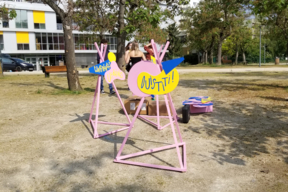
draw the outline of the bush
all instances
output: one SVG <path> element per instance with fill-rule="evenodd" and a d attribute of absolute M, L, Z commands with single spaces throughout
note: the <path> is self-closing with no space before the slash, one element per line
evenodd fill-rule
<path fill-rule="evenodd" d="M 192 65 L 197 65 L 199 63 L 198 60 L 198 55 L 194 53 L 194 54 L 185 55 L 184 58 L 184 63 L 188 63 Z"/>

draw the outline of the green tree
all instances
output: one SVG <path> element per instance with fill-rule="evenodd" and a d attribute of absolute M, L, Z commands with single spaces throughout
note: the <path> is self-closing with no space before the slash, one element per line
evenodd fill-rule
<path fill-rule="evenodd" d="M 152 39 L 156 42 L 160 44 L 164 44 L 166 42 L 167 36 L 168 35 L 166 31 L 160 28 L 159 26 L 155 28 L 153 26 L 149 25 L 148 24 L 145 28 L 140 31 L 137 32 L 135 36 L 135 40 L 139 42 L 140 43 L 144 44 L 148 42 L 149 42 L 150 39 Z"/>
<path fill-rule="evenodd" d="M 168 35 L 168 39 L 167 39 L 170 43 L 168 49 L 169 53 L 168 56 L 170 59 L 174 59 L 173 58 L 181 55 L 181 50 L 182 46 L 181 39 L 179 37 L 179 31 L 175 23 L 169 25 L 166 31 L 167 31 Z"/>
<path fill-rule="evenodd" d="M 183 5 L 188 3 L 188 0 L 169 0 L 161 1 L 161 3 L 166 3 L 167 9 L 160 9 L 159 2 L 158 0 L 149 0 L 145 1 L 141 0 L 101 0 L 103 6 L 99 6 L 95 8 L 95 6 L 80 6 L 80 2 L 92 5 L 91 2 L 96 0 L 78 0 L 79 7 L 78 9 L 78 17 L 81 22 L 81 18 L 86 18 L 90 23 L 92 25 L 97 26 L 91 29 L 95 32 L 107 31 L 117 36 L 117 61 L 118 65 L 122 66 L 125 62 L 125 40 L 128 40 L 136 34 L 140 34 L 146 30 L 147 30 L 147 27 L 157 28 L 161 20 L 170 17 L 170 18 L 179 13 L 180 13 L 181 9 L 179 5 Z M 99 9 L 103 9 L 101 16 L 95 19 Z M 81 29 L 85 29 L 86 25 L 85 27 L 81 27 L 82 23 L 79 23 Z M 101 25 L 101 21 L 108 25 Z"/>
<path fill-rule="evenodd" d="M 243 21 L 246 16 L 244 9 L 244 4 L 248 2 L 245 0 L 223 0 L 219 1 L 209 0 L 202 0 L 198 5 L 198 7 L 192 10 L 190 14 L 190 20 L 192 19 L 190 27 L 190 31 L 196 29 L 199 36 L 194 38 L 202 39 L 200 41 L 198 40 L 199 45 L 204 48 L 204 52 L 208 52 L 205 48 L 210 50 L 210 59 L 214 58 L 213 57 L 214 44 L 217 43 L 217 47 L 218 53 L 217 55 L 218 59 L 218 65 L 221 65 L 222 51 L 222 45 L 225 39 L 232 35 L 235 30 Z M 189 17 L 187 17 L 189 21 Z M 200 44 L 205 43 L 202 45 Z"/>
<path fill-rule="evenodd" d="M 78 74 L 77 67 L 76 69 L 75 51 L 74 40 L 72 32 L 73 28 L 72 27 L 73 20 L 72 22 L 75 6 L 75 4 L 73 0 L 42 0 L 43 2 L 52 8 L 55 12 L 61 19 L 63 24 L 63 28 L 65 45 L 65 54 L 67 70 L 67 77 L 69 90 L 73 91 L 77 91 L 82 90 L 79 79 Z"/>
<path fill-rule="evenodd" d="M 270 38 L 272 38 L 276 41 L 281 42 L 285 42 L 286 46 L 286 56 L 288 56 L 288 1 L 282 0 L 253 0 L 252 3 L 254 13 L 258 15 L 260 23 L 267 26 L 270 36 Z"/>
<path fill-rule="evenodd" d="M 218 28 L 218 52 L 217 56 L 218 60 L 218 65 L 221 65 L 222 51 L 222 45 L 224 40 L 233 34 L 233 30 L 237 29 L 237 26 L 241 25 L 245 19 L 244 4 L 247 1 L 235 0 L 223 0 L 219 1 L 205 0 L 205 5 L 213 11 L 211 15 L 213 16 L 212 20 L 211 25 Z"/>
<path fill-rule="evenodd" d="M 246 22 L 246 24 L 241 24 L 233 31 L 232 35 L 225 40 L 222 46 L 223 55 L 224 54 L 231 56 L 235 56 L 235 64 L 237 65 L 238 63 L 239 53 L 242 53 L 243 59 L 243 64 L 246 64 L 246 52 L 248 47 L 251 46 L 252 38 L 252 33 L 251 28 L 248 27 L 247 24 L 250 24 Z"/>
<path fill-rule="evenodd" d="M 204 58 L 203 62 L 206 63 L 208 62 L 208 54 L 210 51 L 210 58 L 209 62 L 212 63 L 213 61 L 214 46 L 217 40 L 217 33 L 218 29 L 216 28 L 212 22 L 213 20 L 213 15 L 210 15 L 213 13 L 213 9 L 211 7 L 205 6 L 205 2 L 201 2 L 196 8 L 191 8 L 187 9 L 184 13 L 184 17 L 183 21 L 180 26 L 181 28 L 182 29 L 186 31 L 188 35 L 187 40 L 188 40 L 188 44 L 191 49 L 195 49 L 203 53 L 203 58 Z"/>

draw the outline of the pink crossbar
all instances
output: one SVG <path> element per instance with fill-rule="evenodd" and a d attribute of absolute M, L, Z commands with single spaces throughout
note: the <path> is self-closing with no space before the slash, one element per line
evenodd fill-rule
<path fill-rule="evenodd" d="M 140 156 L 151 153 L 156 152 L 157 152 L 173 148 L 177 147 L 176 146 L 176 144 L 172 144 L 174 145 L 169 145 L 162 147 L 151 149 L 135 153 L 131 154 L 118 157 L 116 160 L 121 160 L 134 157 L 139 156 Z M 181 146 L 185 144 L 184 141 L 183 143 L 179 143 L 178 146 Z"/>
<path fill-rule="evenodd" d="M 112 82 L 113 87 L 116 93 L 118 99 L 125 114 L 128 121 L 128 124 L 119 123 L 109 122 L 98 121 L 99 108 L 100 100 L 100 90 L 101 76 L 98 76 L 98 78 L 96 86 L 93 100 L 89 118 L 89 124 L 90 122 L 94 131 L 93 137 L 96 138 L 98 138 L 111 134 L 128 129 L 131 125 L 131 121 L 123 103 L 116 86 L 114 82 Z M 98 126 L 98 124 L 116 125 L 121 126 L 125 126 L 125 127 L 103 134 L 101 134 L 99 135 L 97 130 Z M 107 50 L 107 46 L 104 47 L 102 43 L 101 46 L 101 51 L 100 51 L 98 46 L 96 42 L 95 41 L 95 46 L 99 54 L 100 60 L 100 62 L 104 62 L 104 60 L 105 54 Z M 96 101 L 96 107 L 95 120 L 92 120 L 93 111 L 95 104 Z M 97 98 L 97 102 L 96 100 Z"/>
<path fill-rule="evenodd" d="M 158 130 L 161 130 L 165 128 L 171 124 L 172 123 L 165 124 L 167 125 L 161 126 L 159 129 L 158 124 L 154 123 L 156 122 L 151 121 L 148 119 L 141 116 L 138 116 L 139 119 L 141 119 L 154 126 L 157 127 Z M 173 120 L 173 123 L 175 123 L 175 120 Z M 157 118 L 157 116 L 152 116 L 155 117 Z M 168 116 L 167 118 L 169 118 Z"/>
<path fill-rule="evenodd" d="M 186 145 L 182 140 L 182 139 L 178 123 L 178 121 L 173 121 L 173 117 L 176 119 L 176 110 L 174 111 L 173 109 L 170 113 L 170 108 L 168 107 L 167 110 L 170 123 L 166 125 L 168 126 L 171 125 L 171 128 L 173 135 L 174 144 L 147 150 L 135 153 L 122 156 L 121 155 L 122 152 L 127 141 L 134 124 L 139 114 L 141 108 L 137 108 L 136 112 L 134 116 L 131 124 L 128 130 L 119 150 L 115 158 L 114 162 L 145 167 L 168 170 L 173 171 L 185 172 L 187 170 L 186 155 Z M 128 161 L 124 159 L 145 155 L 147 154 L 161 151 L 170 149 L 172 148 L 176 148 L 177 156 L 179 161 L 180 167 L 180 168 L 158 165 L 144 163 L 138 162 Z M 164 95 L 165 103 L 167 107 L 168 105 L 169 106 L 168 102 L 170 102 L 170 106 L 171 104 L 172 100 L 166 95 Z M 145 98 L 143 96 L 140 101 L 139 106 L 142 106 L 143 103 Z M 178 135 L 180 142 L 178 142 L 178 141 L 175 130 L 174 124 L 175 124 Z M 182 154 L 181 156 L 180 150 L 180 146 L 182 146 Z M 152 122 L 150 123 L 156 125 L 158 125 L 156 123 Z M 171 112 L 173 116 L 172 118 Z"/>

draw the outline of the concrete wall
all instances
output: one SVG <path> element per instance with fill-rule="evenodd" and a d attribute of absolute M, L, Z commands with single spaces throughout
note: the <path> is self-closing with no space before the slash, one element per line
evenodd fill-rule
<path fill-rule="evenodd" d="M 56 15 L 55 13 L 49 12 L 45 12 L 45 16 L 46 30 L 57 30 Z M 62 30 L 58 30 L 61 32 L 62 32 Z"/>
<path fill-rule="evenodd" d="M 34 22 L 33 11 L 27 11 L 28 26 L 28 30 L 34 30 Z"/>
<path fill-rule="evenodd" d="M 15 19 L 11 20 L 9 20 L 9 29 L 15 29 L 16 27 Z M 6 27 L 5 29 L 7 29 Z M 1 26 L 2 28 L 2 25 Z"/>
<path fill-rule="evenodd" d="M 17 48 L 16 33 L 14 32 L 3 32 L 4 47 L 4 51 L 8 51 L 9 53 L 9 51 L 14 52 L 14 51 L 18 49 Z"/>
<path fill-rule="evenodd" d="M 92 66 L 97 64 L 97 62 L 96 57 L 97 57 L 95 53 L 77 53 L 75 54 L 76 60 L 76 65 L 77 67 L 81 67 L 81 65 L 85 65 Z M 93 62 L 94 62 L 94 64 L 90 63 Z"/>
<path fill-rule="evenodd" d="M 35 34 L 36 33 L 29 33 L 29 50 L 31 51 L 35 51 L 36 49 Z"/>

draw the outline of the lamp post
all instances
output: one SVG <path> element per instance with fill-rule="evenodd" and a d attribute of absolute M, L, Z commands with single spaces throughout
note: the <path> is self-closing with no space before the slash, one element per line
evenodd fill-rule
<path fill-rule="evenodd" d="M 266 64 L 265 59 L 266 46 L 266 44 L 264 44 L 263 48 L 264 46 L 264 64 Z"/>

